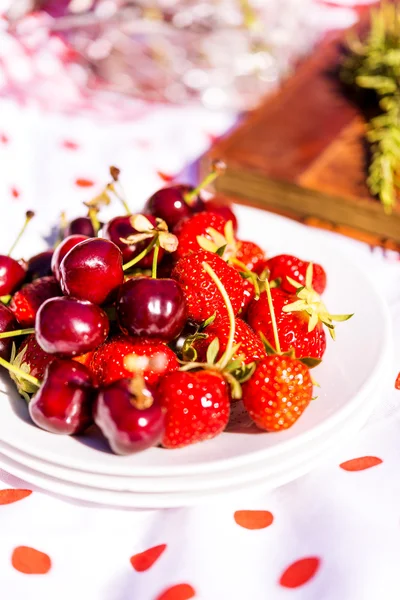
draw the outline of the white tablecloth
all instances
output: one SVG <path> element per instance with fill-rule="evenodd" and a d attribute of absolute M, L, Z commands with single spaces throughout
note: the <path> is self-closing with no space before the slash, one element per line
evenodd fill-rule
<path fill-rule="evenodd" d="M 95 507 L 56 497 L 0 471 L 0 596 L 6 600 L 39 599 L 126 600 L 186 600 L 192 597 L 201 600 L 398 600 L 400 594 L 398 567 L 400 556 L 400 392 L 393 388 L 400 365 L 400 257 L 329 233 L 310 230 L 310 235 L 335 237 L 343 252 L 371 274 L 389 303 L 396 343 L 390 380 L 382 383 L 382 390 L 390 387 L 365 428 L 349 443 L 337 449 L 335 457 L 312 473 L 273 492 L 220 497 L 218 501 L 192 508 L 161 510 L 119 510 Z M 115 164 L 122 168 L 124 187 L 136 207 L 167 178 L 176 174 L 206 149 L 212 137 L 223 132 L 234 122 L 234 115 L 210 114 L 201 109 L 169 109 L 143 110 L 139 119 L 128 126 L 41 115 L 34 110 L 20 110 L 8 101 L 0 102 L 0 248 L 6 250 L 26 208 L 35 208 L 39 216 L 20 252 L 31 253 L 44 247 L 50 224 L 56 222 L 61 208 L 67 207 L 68 217 L 79 213 L 80 203 L 92 195 L 106 181 L 108 165 Z M 291 236 L 300 235 L 300 224 L 290 223 Z"/>

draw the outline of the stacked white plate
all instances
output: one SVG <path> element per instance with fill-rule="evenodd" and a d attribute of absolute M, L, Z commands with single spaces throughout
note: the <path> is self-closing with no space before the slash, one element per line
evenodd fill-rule
<path fill-rule="evenodd" d="M 270 255 L 283 252 L 297 254 L 303 258 L 320 262 L 326 269 L 329 283 L 324 298 L 328 307 L 336 313 L 355 312 L 351 320 L 338 326 L 336 343 L 329 340 L 323 363 L 312 372 L 320 387 L 315 390 L 318 396 L 291 429 L 278 433 L 268 433 L 240 424 L 212 440 L 179 450 L 152 449 L 136 455 L 121 457 L 113 455 L 99 433 L 93 428 L 84 436 L 75 438 L 53 435 L 39 429 L 30 421 L 25 401 L 19 397 L 5 375 L 0 382 L 0 467 L 32 484 L 68 497 L 101 504 L 129 507 L 168 507 L 192 504 L 229 492 L 243 492 L 260 486 L 271 489 L 305 474 L 320 463 L 359 429 L 372 411 L 385 389 L 392 348 L 390 320 L 385 303 L 366 275 L 338 253 L 336 245 L 330 242 L 323 250 L 306 228 L 302 239 L 292 240 L 275 228 L 268 229 L 269 214 L 252 209 L 239 208 L 241 239 L 251 239 L 265 248 Z M 268 245 L 264 243 L 268 231 Z"/>

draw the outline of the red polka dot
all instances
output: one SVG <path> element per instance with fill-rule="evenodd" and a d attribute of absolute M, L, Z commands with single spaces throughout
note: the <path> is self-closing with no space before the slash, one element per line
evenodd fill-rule
<path fill-rule="evenodd" d="M 0 133 L 0 142 L 3 144 L 7 144 L 9 142 L 9 138 L 4 133 Z"/>
<path fill-rule="evenodd" d="M 237 524 L 244 528 L 252 530 L 263 529 L 269 526 L 273 523 L 274 518 L 271 512 L 263 510 L 239 510 L 234 513 L 234 518 Z"/>
<path fill-rule="evenodd" d="M 19 572 L 27 574 L 46 574 L 51 568 L 51 560 L 48 555 L 35 549 L 30 547 L 21 546 L 14 549 L 12 556 L 12 566 Z"/>
<path fill-rule="evenodd" d="M 159 171 L 157 171 L 157 174 L 164 182 L 169 183 L 173 181 L 175 179 L 176 175 L 172 175 Z"/>
<path fill-rule="evenodd" d="M 10 191 L 11 191 L 11 194 L 15 199 L 19 198 L 20 194 L 20 192 L 16 187 L 12 187 Z"/>
<path fill-rule="evenodd" d="M 0 491 L 0 505 L 5 505 L 13 503 L 23 499 L 27 497 L 32 494 L 32 490 L 22 489 L 5 489 Z"/>
<path fill-rule="evenodd" d="M 384 462 L 380 458 L 372 456 L 365 456 L 349 460 L 340 464 L 340 468 L 347 471 L 361 471 L 378 465 Z"/>
<path fill-rule="evenodd" d="M 62 146 L 66 149 L 73 150 L 77 150 L 79 147 L 79 145 L 75 142 L 71 140 L 65 140 L 62 142 Z"/>
<path fill-rule="evenodd" d="M 94 185 L 94 182 L 91 180 L 83 178 L 80 178 L 76 179 L 75 184 L 79 187 L 84 187 L 82 188 L 91 187 Z"/>
<path fill-rule="evenodd" d="M 396 379 L 395 384 L 395 389 L 400 390 L 400 373 L 399 373 Z"/>
<path fill-rule="evenodd" d="M 316 557 L 308 557 L 299 560 L 291 564 L 283 573 L 279 581 L 280 585 L 287 588 L 296 588 L 301 586 L 308 582 L 316 573 L 320 565 L 320 559 Z"/>
<path fill-rule="evenodd" d="M 183 583 L 184 584 L 179 584 L 171 587 L 165 590 L 158 596 L 157 596 L 156 600 L 188 600 L 195 596 L 195 591 L 191 585 Z"/>
<path fill-rule="evenodd" d="M 164 551 L 166 548 L 166 544 L 162 544 L 151 548 L 145 551 L 132 556 L 130 559 L 131 564 L 136 571 L 140 572 L 148 570 L 154 564 Z"/>

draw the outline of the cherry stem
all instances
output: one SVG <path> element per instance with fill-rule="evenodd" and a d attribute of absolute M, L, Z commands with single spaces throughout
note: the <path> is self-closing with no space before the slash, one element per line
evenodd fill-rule
<path fill-rule="evenodd" d="M 260 294 L 260 288 L 258 282 L 258 278 L 256 274 L 248 269 L 246 265 L 241 261 L 235 258 L 236 257 L 231 257 L 228 261 L 240 267 L 241 270 L 246 274 L 248 274 L 253 284 L 255 291 L 255 295 L 257 299 L 259 298 Z"/>
<path fill-rule="evenodd" d="M 159 240 L 159 236 L 157 236 L 157 240 L 155 245 L 154 250 L 152 265 L 152 272 L 151 277 L 154 279 L 158 278 L 157 277 L 157 272 L 158 258 L 160 245 Z"/>
<path fill-rule="evenodd" d="M 278 333 L 277 328 L 276 318 L 273 304 L 270 286 L 268 279 L 265 279 L 265 290 L 267 295 L 268 305 L 270 313 L 274 337 L 275 348 L 278 354 L 281 354 L 281 350 Z"/>
<path fill-rule="evenodd" d="M 5 305 L 8 305 L 12 297 L 11 295 L 0 296 L 0 302 Z"/>
<path fill-rule="evenodd" d="M 100 228 L 100 222 L 97 217 L 98 211 L 98 209 L 94 207 L 89 207 L 88 213 L 88 217 L 89 217 L 93 227 L 96 236 Z"/>
<path fill-rule="evenodd" d="M 235 317 L 231 302 L 224 286 L 212 268 L 208 263 L 204 262 L 202 264 L 204 269 L 214 282 L 222 296 L 228 313 L 230 325 L 229 335 L 226 349 L 217 364 L 220 369 L 224 369 L 228 363 L 231 357 L 234 341 L 236 323 L 235 325 Z"/>
<path fill-rule="evenodd" d="M 33 328 L 26 328 L 28 329 L 23 329 L 6 332 L 0 333 L 0 339 L 4 339 L 23 335 L 27 335 L 35 333 L 35 329 Z"/>
<path fill-rule="evenodd" d="M 32 376 L 21 369 L 12 364 L 0 357 L 0 366 L 2 366 L 11 372 L 31 383 L 39 388 L 41 383 L 38 379 Z"/>
<path fill-rule="evenodd" d="M 146 255 L 150 253 L 153 248 L 156 244 L 158 239 L 158 235 L 155 235 L 149 245 L 143 251 L 130 261 L 124 265 L 123 266 L 123 270 L 125 271 L 129 269 L 136 264 L 142 260 Z"/>
<path fill-rule="evenodd" d="M 125 198 L 125 195 L 122 189 L 122 185 L 118 182 L 120 188 L 122 193 L 118 192 L 115 185 L 116 182 L 109 184 L 108 188 L 112 190 L 115 196 L 116 196 L 123 206 L 128 216 L 132 214 L 127 202 Z"/>
<path fill-rule="evenodd" d="M 8 253 L 8 256 L 10 256 L 14 250 L 21 238 L 27 226 L 30 221 L 34 216 L 34 212 L 32 211 L 27 211 L 25 221 L 20 231 L 10 249 Z"/>
<path fill-rule="evenodd" d="M 194 203 L 195 198 L 200 192 L 203 189 L 213 182 L 225 169 L 225 164 L 221 161 L 215 161 L 212 166 L 212 170 L 210 172 L 202 181 L 196 188 L 189 192 L 184 195 L 184 202 L 190 206 Z"/>

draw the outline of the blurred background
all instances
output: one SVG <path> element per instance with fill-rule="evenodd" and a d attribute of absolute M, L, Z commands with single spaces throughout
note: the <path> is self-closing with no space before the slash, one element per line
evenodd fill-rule
<path fill-rule="evenodd" d="M 274 90 L 292 73 L 297 61 L 312 52 L 316 43 L 329 31 L 348 27 L 357 20 L 357 7 L 363 0 L 140 0 L 133 2 L 117 0 L 0 0 L 0 205 L 8 207 L 9 215 L 16 218 L 26 209 L 34 208 L 40 215 L 38 244 L 64 208 L 69 218 L 79 213 L 81 203 L 97 193 L 108 180 L 108 168 L 112 163 L 122 169 L 121 179 L 132 206 L 139 205 L 158 188 L 175 179 L 194 178 L 196 174 L 192 167 L 213 142 L 232 128 L 246 112 L 257 106 L 263 97 Z M 1 233 L 8 238 L 8 227 L 2 225 Z"/>

